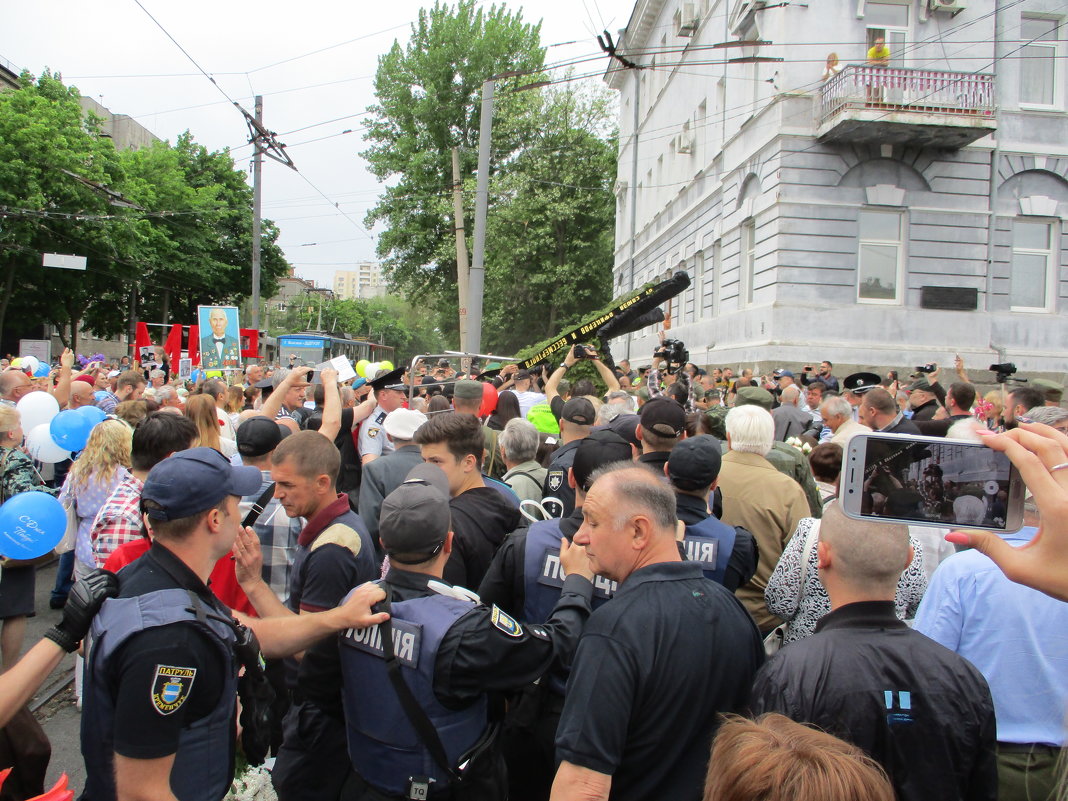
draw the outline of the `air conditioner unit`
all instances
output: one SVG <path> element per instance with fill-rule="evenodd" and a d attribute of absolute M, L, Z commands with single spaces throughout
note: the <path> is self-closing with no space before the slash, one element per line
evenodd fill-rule
<path fill-rule="evenodd" d="M 692 154 L 694 146 L 694 137 L 690 132 L 679 133 L 675 140 L 675 149 L 678 154 Z"/>
<path fill-rule="evenodd" d="M 682 2 L 676 10 L 674 16 L 674 25 L 677 37 L 692 37 L 697 30 L 700 22 L 696 10 L 695 3 L 691 2 Z"/>
<path fill-rule="evenodd" d="M 958 13 L 967 7 L 967 0 L 929 0 L 929 7 L 931 11 L 942 11 Z"/>

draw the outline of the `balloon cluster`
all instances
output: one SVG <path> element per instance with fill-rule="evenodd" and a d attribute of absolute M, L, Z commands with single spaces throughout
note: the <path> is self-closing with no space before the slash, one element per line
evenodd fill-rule
<path fill-rule="evenodd" d="M 16 407 L 20 414 L 22 425 L 26 435 L 26 448 L 35 460 L 45 463 L 56 463 L 70 458 L 71 453 L 83 450 L 87 442 L 91 429 L 106 417 L 104 411 L 95 406 L 87 406 L 74 410 L 59 411 L 59 404 L 49 392 L 30 392 L 19 401 Z"/>
<path fill-rule="evenodd" d="M 378 362 L 370 362 L 364 359 L 360 359 L 355 365 L 355 370 L 358 375 L 372 381 L 380 370 L 392 371 L 395 367 L 390 361 L 386 360 Z"/>

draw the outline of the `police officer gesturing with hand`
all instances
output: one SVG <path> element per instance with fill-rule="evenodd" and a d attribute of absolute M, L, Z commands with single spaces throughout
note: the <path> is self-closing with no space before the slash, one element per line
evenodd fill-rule
<path fill-rule="evenodd" d="M 389 624 L 343 634 L 339 646 L 349 755 L 363 784 L 362 799 L 455 798 L 496 800 L 507 796 L 503 764 L 495 744 L 496 727 L 489 693 L 519 688 L 542 676 L 555 659 L 569 662 L 591 608 L 592 576 L 584 549 L 562 540 L 560 559 L 568 575 L 555 608 L 545 623 L 522 625 L 498 608 L 481 605 L 472 592 L 444 584 L 440 579 L 452 547 L 447 478 L 438 467 L 426 464 L 415 467 L 406 481 L 383 500 L 379 534 L 391 566 L 383 583 L 389 596 Z M 322 644 L 306 653 L 305 666 L 329 654 Z"/>
<path fill-rule="evenodd" d="M 177 453 L 156 465 L 146 478 L 140 503 L 154 540 L 149 552 L 119 573 L 119 596 L 106 601 L 93 623 L 82 725 L 82 749 L 87 769 L 85 801 L 173 801 L 209 801 L 223 798 L 233 778 L 238 652 L 249 671 L 256 660 L 257 636 L 266 656 L 284 656 L 306 648 L 324 636 L 344 629 L 384 622 L 388 615 L 371 613 L 370 606 L 385 597 L 381 589 L 370 583 L 355 590 L 343 606 L 316 614 L 270 619 L 242 619 L 256 636 L 239 624 L 205 584 L 217 560 L 230 552 L 240 526 L 239 497 L 260 490 L 261 478 L 258 468 L 234 467 L 215 449 L 195 448 Z"/>

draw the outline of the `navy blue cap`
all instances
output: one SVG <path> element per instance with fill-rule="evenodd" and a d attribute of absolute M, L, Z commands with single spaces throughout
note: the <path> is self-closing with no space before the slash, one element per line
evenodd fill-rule
<path fill-rule="evenodd" d="M 152 520 L 171 521 L 189 517 L 214 507 L 228 495 L 243 496 L 259 492 L 262 486 L 262 474 L 257 467 L 233 466 L 219 451 L 206 447 L 198 447 L 175 453 L 156 465 L 147 476 L 141 495 L 142 501 L 151 501 L 163 508 L 144 511 Z"/>

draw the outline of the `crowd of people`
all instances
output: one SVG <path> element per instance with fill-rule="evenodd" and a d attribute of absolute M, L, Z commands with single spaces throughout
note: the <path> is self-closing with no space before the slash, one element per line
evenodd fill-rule
<path fill-rule="evenodd" d="M 0 723 L 13 714 L 65 653 L 81 649 L 77 672 L 87 799 L 221 799 L 230 787 L 238 748 L 252 765 L 271 755 L 273 787 L 279 799 L 745 799 L 1057 799 L 1068 783 L 1058 772 L 1068 735 L 1068 414 L 1052 381 L 1008 381 L 983 396 L 958 358 L 948 387 L 937 364 L 923 365 L 908 378 L 864 372 L 837 377 L 830 361 L 767 373 L 679 361 L 664 347 L 637 370 L 578 345 L 540 369 L 507 364 L 461 371 L 447 359 L 340 383 L 334 370 L 249 364 L 243 371 L 181 382 L 166 364 L 89 364 L 79 372 L 69 351 L 46 378 L 0 363 L 0 501 L 27 490 L 54 493 L 77 521 L 73 549 L 61 557 L 52 602 L 60 621 L 20 661 L 26 616 L 33 613 L 35 564 L 4 564 L 0 580 Z M 839 503 L 843 458 L 853 437 L 865 431 L 978 438 L 1015 462 L 1030 490 L 1017 532 L 959 531 L 846 516 Z M 24 452 L 17 402 L 33 391 L 50 392 L 64 409 L 94 404 L 106 413 L 74 460 L 43 466 Z M 588 378 L 567 379 L 581 361 Z"/>

